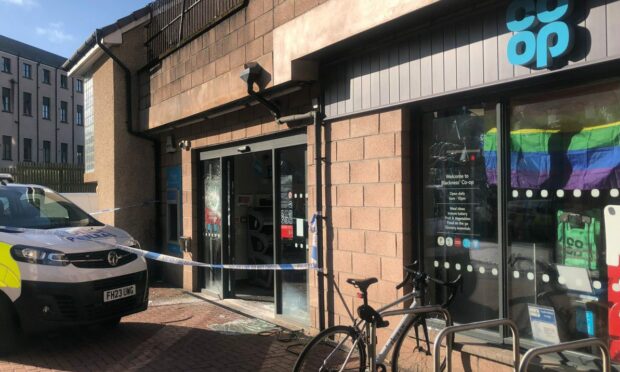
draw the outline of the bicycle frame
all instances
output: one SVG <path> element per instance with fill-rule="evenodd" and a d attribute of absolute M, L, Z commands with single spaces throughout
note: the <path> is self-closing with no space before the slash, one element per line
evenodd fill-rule
<path fill-rule="evenodd" d="M 371 372 L 376 372 L 377 365 L 383 365 L 387 356 L 394 345 L 406 330 L 406 326 L 414 317 L 420 313 L 415 311 L 425 307 L 427 312 L 438 312 L 443 314 L 446 318 L 447 325 L 451 325 L 451 318 L 449 312 L 439 305 L 426 307 L 421 305 L 423 294 L 414 287 L 410 293 L 378 309 L 377 312 L 383 317 L 405 315 L 391 334 L 378 355 L 376 355 L 376 324 L 366 322 L 360 319 L 356 320 L 346 303 L 337 284 L 334 282 L 336 290 L 347 312 L 359 334 L 358 338 L 353 344 L 351 351 L 347 356 L 343 368 L 350 357 L 351 353 L 357 345 L 361 338 L 365 335 L 368 352 L 367 357 Z M 408 309 L 389 310 L 397 305 L 409 300 L 414 299 Z M 360 329 L 364 327 L 365 333 Z"/>

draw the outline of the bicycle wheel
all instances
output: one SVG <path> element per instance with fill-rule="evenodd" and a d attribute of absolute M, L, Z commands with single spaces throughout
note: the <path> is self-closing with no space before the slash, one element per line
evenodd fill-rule
<path fill-rule="evenodd" d="M 433 359 L 431 355 L 433 344 L 427 345 L 424 331 L 424 327 L 426 320 L 423 315 L 416 315 L 405 327 L 405 331 L 397 341 L 394 347 L 391 366 L 393 372 L 417 371 L 424 370 L 433 370 Z M 445 357 L 442 363 L 441 370 L 445 369 Z M 416 334 L 416 325 L 418 329 Z"/>
<path fill-rule="evenodd" d="M 308 372 L 355 371 L 363 372 L 365 369 L 365 347 L 358 333 L 353 327 L 341 326 L 335 326 L 322 331 L 308 343 L 300 355 L 293 369 L 294 372 Z"/>

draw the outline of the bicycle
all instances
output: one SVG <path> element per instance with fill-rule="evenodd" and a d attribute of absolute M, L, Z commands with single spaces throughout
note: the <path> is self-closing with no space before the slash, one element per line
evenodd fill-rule
<path fill-rule="evenodd" d="M 416 346 L 412 352 L 421 351 L 418 329 L 421 325 L 426 343 L 426 355 L 430 355 L 430 346 L 426 321 L 428 313 L 416 313 L 423 308 L 436 312 L 443 312 L 447 318 L 445 322 L 450 323 L 449 314 L 446 310 L 453 300 L 457 289 L 463 284 L 461 275 L 451 282 L 446 282 L 433 278 L 425 273 L 414 270 L 417 262 L 412 264 L 404 266 L 406 277 L 396 288 L 401 290 L 410 280 L 413 285 L 410 293 L 377 310 L 369 306 L 367 291 L 370 286 L 378 282 L 377 278 L 359 279 L 346 279 L 348 283 L 359 289 L 358 297 L 363 300 L 363 304 L 357 308 L 358 319 L 354 317 L 347 305 L 337 285 L 334 283 L 337 292 L 353 324 L 352 326 L 339 325 L 327 328 L 314 337 L 305 347 L 299 356 L 294 367 L 293 372 L 314 371 L 326 372 L 331 371 L 366 371 L 367 362 L 371 372 L 386 371 L 385 360 L 393 347 L 391 366 L 393 371 L 399 371 L 399 360 L 407 359 L 408 355 L 403 353 L 403 346 L 412 328 L 415 332 Z M 450 292 L 447 300 L 439 306 L 423 306 L 423 296 L 430 281 L 446 288 Z M 391 334 L 380 352 L 376 356 L 376 329 L 389 326 L 389 322 L 383 319 L 385 316 L 404 315 L 399 324 Z M 414 299 L 408 309 L 388 310 L 399 304 Z"/>

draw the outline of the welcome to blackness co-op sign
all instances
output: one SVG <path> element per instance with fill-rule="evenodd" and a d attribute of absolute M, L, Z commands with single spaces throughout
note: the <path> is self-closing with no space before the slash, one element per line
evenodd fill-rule
<path fill-rule="evenodd" d="M 515 33 L 508 43 L 507 55 L 510 63 L 514 65 L 530 66 L 539 69 L 552 67 L 554 59 L 565 56 L 571 51 L 574 43 L 574 29 L 567 21 L 573 12 L 573 0 L 514 0 L 509 5 L 507 11 L 507 29 Z"/>

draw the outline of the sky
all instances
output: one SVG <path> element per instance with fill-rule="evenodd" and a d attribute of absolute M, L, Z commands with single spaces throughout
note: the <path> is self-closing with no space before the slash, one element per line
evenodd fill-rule
<path fill-rule="evenodd" d="M 0 0 L 0 34 L 68 58 L 73 54 L 96 29 L 108 25 L 142 7 L 153 0 Z"/>

